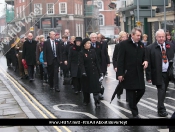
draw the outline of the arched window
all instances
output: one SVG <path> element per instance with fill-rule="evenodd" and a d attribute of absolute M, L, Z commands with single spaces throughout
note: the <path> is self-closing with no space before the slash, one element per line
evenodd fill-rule
<path fill-rule="evenodd" d="M 104 26 L 104 16 L 105 15 L 101 14 L 99 16 L 99 24 L 100 26 Z"/>

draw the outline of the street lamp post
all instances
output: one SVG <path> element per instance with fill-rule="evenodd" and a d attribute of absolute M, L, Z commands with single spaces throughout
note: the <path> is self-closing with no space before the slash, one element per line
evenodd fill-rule
<path fill-rule="evenodd" d="M 137 20 L 139 23 L 139 0 L 137 0 Z"/>
<path fill-rule="evenodd" d="M 165 0 L 164 1 L 164 30 L 166 33 L 166 7 Z"/>

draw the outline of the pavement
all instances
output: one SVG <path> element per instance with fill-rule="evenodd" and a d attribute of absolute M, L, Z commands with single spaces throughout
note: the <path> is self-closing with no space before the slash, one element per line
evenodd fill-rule
<path fill-rule="evenodd" d="M 28 118 L 28 119 L 32 118 L 36 118 L 34 115 L 25 104 L 19 97 L 16 93 L 12 88 L 8 82 L 9 81 L 4 78 L 3 77 L 1 72 L 0 75 L 0 118 L 6 119 L 23 118 Z M 0 126 L 0 132 L 47 132 L 44 127 L 40 126 Z"/>

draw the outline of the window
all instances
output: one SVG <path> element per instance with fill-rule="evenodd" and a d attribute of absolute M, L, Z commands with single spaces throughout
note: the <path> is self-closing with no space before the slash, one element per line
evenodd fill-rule
<path fill-rule="evenodd" d="M 84 31 L 83 23 L 82 25 L 81 23 L 82 35 L 82 39 L 84 35 L 84 34 L 83 30 Z"/>
<path fill-rule="evenodd" d="M 79 33 L 78 31 L 78 36 L 81 36 L 81 29 L 80 31 L 81 28 L 79 23 L 78 25 L 78 29 Z"/>
<path fill-rule="evenodd" d="M 47 14 L 54 14 L 54 4 L 53 3 L 49 3 L 48 5 L 47 3 Z"/>
<path fill-rule="evenodd" d="M 22 8 L 23 16 L 24 18 L 25 14 L 25 5 L 23 5 L 23 10 Z"/>
<path fill-rule="evenodd" d="M 19 17 L 21 18 L 22 13 L 21 9 L 21 5 L 19 8 Z"/>
<path fill-rule="evenodd" d="M 82 10 L 82 6 L 81 4 L 80 15 L 83 15 Z"/>
<path fill-rule="evenodd" d="M 17 19 L 19 14 L 18 13 L 18 7 L 16 7 L 16 17 Z"/>
<path fill-rule="evenodd" d="M 80 5 L 78 3 L 78 15 L 80 15 Z"/>
<path fill-rule="evenodd" d="M 66 2 L 62 2 L 60 3 L 59 4 L 59 13 L 62 14 L 67 14 L 67 3 Z"/>
<path fill-rule="evenodd" d="M 42 34 L 46 37 L 44 38 L 47 38 L 49 33 L 48 31 L 44 31 L 44 34 Z"/>
<path fill-rule="evenodd" d="M 37 15 L 42 15 L 42 4 L 38 3 L 36 4 L 34 4 L 34 13 Z"/>
<path fill-rule="evenodd" d="M 99 24 L 100 26 L 104 26 L 104 15 L 100 14 L 99 17 Z"/>
<path fill-rule="evenodd" d="M 77 16 L 77 4 L 75 2 L 75 13 Z"/>
<path fill-rule="evenodd" d="M 22 2 L 25 2 L 25 0 L 22 0 Z"/>
<path fill-rule="evenodd" d="M 78 38 L 78 24 L 76 24 L 76 35 Z"/>
<path fill-rule="evenodd" d="M 100 10 L 104 10 L 104 5 L 103 1 L 98 1 L 96 4 L 99 9 Z"/>

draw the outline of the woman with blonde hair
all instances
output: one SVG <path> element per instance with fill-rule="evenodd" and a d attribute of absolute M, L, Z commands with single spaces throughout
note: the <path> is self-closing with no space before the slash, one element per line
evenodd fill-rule
<path fill-rule="evenodd" d="M 141 43 L 142 42 L 144 45 L 145 47 L 149 45 L 150 43 L 147 41 L 148 35 L 144 34 L 143 34 Z"/>
<path fill-rule="evenodd" d="M 43 50 L 43 46 L 45 39 L 44 35 L 40 35 L 38 38 L 39 42 L 37 43 L 36 52 L 36 61 L 39 66 L 40 75 L 40 79 L 43 80 L 43 67 L 41 63 L 40 65 L 39 57 L 40 59 L 40 54 Z"/>

